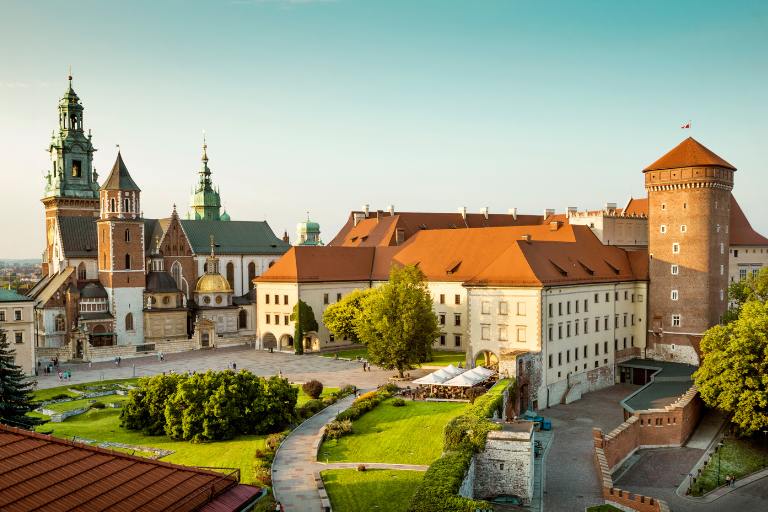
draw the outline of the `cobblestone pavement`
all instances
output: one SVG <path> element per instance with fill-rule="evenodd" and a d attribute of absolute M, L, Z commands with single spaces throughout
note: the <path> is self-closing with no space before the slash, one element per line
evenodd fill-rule
<path fill-rule="evenodd" d="M 370 372 L 363 372 L 360 362 L 338 360 L 313 354 L 298 356 L 293 354 L 263 351 L 245 347 L 232 347 L 212 350 L 201 350 L 165 355 L 165 361 L 160 362 L 156 356 L 127 359 L 123 359 L 119 368 L 110 362 L 102 363 L 94 363 L 90 368 L 87 363 L 62 365 L 62 369 L 69 369 L 73 372 L 70 381 L 60 381 L 56 375 L 37 377 L 38 387 L 45 388 L 110 379 L 129 378 L 135 376 L 145 376 L 173 371 L 180 373 L 190 370 L 200 372 L 210 369 L 226 370 L 232 362 L 236 363 L 238 369 L 247 369 L 258 375 L 269 376 L 282 372 L 283 376 L 294 382 L 302 382 L 312 379 L 317 379 L 327 386 L 337 387 L 344 384 L 353 384 L 360 388 L 372 388 L 385 383 L 394 372 L 384 370 L 374 367 Z M 426 374 L 428 370 L 420 369 L 411 371 L 411 376 L 415 378 Z"/>
<path fill-rule="evenodd" d="M 603 503 L 595 472 L 592 448 L 592 427 L 599 427 L 608 432 L 623 422 L 623 414 L 619 401 L 640 387 L 626 384 L 619 384 L 602 390 L 583 395 L 582 399 L 567 405 L 558 405 L 539 412 L 546 418 L 551 418 L 554 435 L 545 462 L 544 511 L 568 511 L 583 510 L 589 506 Z"/>

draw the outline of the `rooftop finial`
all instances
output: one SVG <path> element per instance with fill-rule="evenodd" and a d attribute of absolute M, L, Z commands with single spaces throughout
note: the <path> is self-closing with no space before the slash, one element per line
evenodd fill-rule
<path fill-rule="evenodd" d="M 203 131 L 203 148 L 202 161 L 207 163 L 208 159 L 207 154 L 207 149 L 206 134 L 204 128 Z"/>
<path fill-rule="evenodd" d="M 68 79 L 70 87 L 71 87 L 71 83 L 73 78 L 72 75 L 72 68 L 70 63 L 68 70 Z"/>
<path fill-rule="evenodd" d="M 215 257 L 215 242 L 214 235 L 211 234 L 210 237 L 211 254 L 211 258 Z"/>
<path fill-rule="evenodd" d="M 307 213 L 307 222 L 311 221 L 310 220 L 310 213 L 309 211 L 305 212 Z"/>

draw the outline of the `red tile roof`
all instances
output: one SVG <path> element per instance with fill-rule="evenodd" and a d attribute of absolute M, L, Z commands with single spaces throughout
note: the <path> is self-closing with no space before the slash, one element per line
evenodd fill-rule
<path fill-rule="evenodd" d="M 729 231 L 730 245 L 735 246 L 768 246 L 768 239 L 754 230 L 748 220 L 735 198 L 732 194 L 731 197 Z"/>
<path fill-rule="evenodd" d="M 648 201 L 647 197 L 645 198 L 638 198 L 640 199 L 631 198 L 626 206 L 623 211 L 623 215 L 630 216 L 634 215 L 639 216 L 648 216 Z"/>
<path fill-rule="evenodd" d="M 7 426 L 0 424 L 0 510 L 7 512 L 38 510 L 75 510 L 87 512 L 108 511 L 140 511 L 153 512 L 158 510 L 184 512 L 196 510 L 238 484 L 237 475 L 182 466 L 133 456 Z"/>
<path fill-rule="evenodd" d="M 694 139 L 689 137 L 643 170 L 647 171 L 702 166 L 716 166 L 736 170 L 736 168 Z"/>

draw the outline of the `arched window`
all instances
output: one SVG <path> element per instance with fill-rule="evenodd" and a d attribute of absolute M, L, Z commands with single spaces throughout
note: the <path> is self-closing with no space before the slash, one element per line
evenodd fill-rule
<path fill-rule="evenodd" d="M 134 329 L 133 317 L 132 313 L 128 313 L 125 317 L 125 329 L 128 331 L 133 331 Z"/>
<path fill-rule="evenodd" d="M 125 269 L 127 270 L 131 269 L 131 258 L 130 254 L 125 254 Z"/>
<path fill-rule="evenodd" d="M 171 273 L 174 280 L 178 289 L 180 290 L 182 289 L 181 270 L 181 266 L 179 262 L 175 261 L 171 268 Z"/>
<path fill-rule="evenodd" d="M 60 314 L 55 317 L 55 329 L 57 332 L 61 332 L 65 331 L 66 328 L 65 323 L 65 318 L 63 314 Z"/>
<path fill-rule="evenodd" d="M 234 291 L 234 266 L 232 262 L 228 262 L 226 266 L 226 276 L 228 283 L 229 281 L 230 289 L 231 287 Z"/>
<path fill-rule="evenodd" d="M 78 280 L 82 281 L 86 279 L 86 268 L 83 262 L 81 262 L 78 266 Z"/>
<path fill-rule="evenodd" d="M 238 328 L 241 329 L 247 329 L 248 323 L 248 315 L 246 310 L 242 309 L 239 313 L 238 322 Z"/>
<path fill-rule="evenodd" d="M 125 212 L 129 212 L 131 211 L 130 206 L 130 202 L 128 198 L 124 198 L 123 211 Z"/>
<path fill-rule="evenodd" d="M 130 242 L 131 240 L 130 230 L 127 228 L 125 229 L 124 238 L 125 242 Z"/>
<path fill-rule="evenodd" d="M 116 210 L 116 205 L 115 200 L 116 199 L 112 198 L 110 200 L 110 212 L 115 212 Z"/>
<path fill-rule="evenodd" d="M 252 290 L 254 287 L 253 279 L 256 277 L 256 267 L 254 262 L 250 262 L 248 265 L 248 283 L 249 290 Z"/>

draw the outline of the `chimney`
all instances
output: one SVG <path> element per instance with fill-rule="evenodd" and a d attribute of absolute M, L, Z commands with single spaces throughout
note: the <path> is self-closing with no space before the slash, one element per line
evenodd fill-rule
<path fill-rule="evenodd" d="M 569 218 L 575 216 L 578 210 L 578 208 L 574 206 L 571 206 L 567 207 L 567 217 Z"/>
<path fill-rule="evenodd" d="M 487 207 L 483 207 L 482 209 L 481 207 L 481 212 L 486 220 L 488 220 L 489 216 L 489 208 Z"/>
<path fill-rule="evenodd" d="M 559 228 L 561 224 L 561 222 L 557 221 L 551 221 L 549 224 L 549 230 L 552 231 L 557 231 Z"/>
<path fill-rule="evenodd" d="M 389 205 L 387 209 L 388 212 L 390 216 L 393 216 L 394 214 L 394 205 Z"/>
<path fill-rule="evenodd" d="M 544 214 L 545 219 L 555 214 L 555 209 L 552 209 L 546 208 Z"/>
<path fill-rule="evenodd" d="M 466 221 L 467 210 L 466 206 L 462 206 L 464 207 L 460 207 L 458 210 L 464 220 Z"/>
<path fill-rule="evenodd" d="M 614 202 L 608 202 L 607 204 L 606 202 L 605 209 L 608 210 L 614 210 L 617 208 L 617 204 Z"/>
<path fill-rule="evenodd" d="M 511 208 L 508 210 L 508 214 L 512 216 L 514 220 L 517 220 L 517 208 L 515 207 L 516 208 Z"/>
<path fill-rule="evenodd" d="M 365 216 L 365 218 L 367 218 L 369 214 L 369 204 L 364 204 L 363 207 L 363 212 Z"/>
<path fill-rule="evenodd" d="M 360 221 L 364 220 L 367 216 L 367 214 L 363 212 L 353 212 L 353 226 L 357 226 Z"/>

